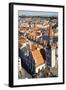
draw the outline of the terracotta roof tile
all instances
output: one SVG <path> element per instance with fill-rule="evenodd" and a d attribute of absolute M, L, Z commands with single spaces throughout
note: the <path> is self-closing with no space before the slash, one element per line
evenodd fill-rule
<path fill-rule="evenodd" d="M 31 52 L 33 53 L 32 54 L 36 64 L 36 66 L 43 64 L 44 64 L 44 60 L 39 50 L 35 50 Z"/>

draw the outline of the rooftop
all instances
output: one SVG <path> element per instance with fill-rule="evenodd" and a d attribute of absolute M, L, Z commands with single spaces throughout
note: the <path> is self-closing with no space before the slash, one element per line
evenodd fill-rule
<path fill-rule="evenodd" d="M 40 52 L 40 50 L 36 50 L 32 51 L 32 54 L 35 61 L 37 67 L 38 66 L 44 64 L 44 60 Z"/>

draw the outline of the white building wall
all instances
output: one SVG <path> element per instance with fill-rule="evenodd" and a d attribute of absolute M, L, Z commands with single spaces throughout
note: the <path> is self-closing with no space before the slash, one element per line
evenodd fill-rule
<path fill-rule="evenodd" d="M 21 65 L 21 58 L 19 58 L 18 61 L 18 69 L 20 72 L 22 68 Z"/>
<path fill-rule="evenodd" d="M 32 49 L 32 42 L 29 40 L 30 49 Z"/>
<path fill-rule="evenodd" d="M 41 71 L 43 66 L 45 69 L 45 64 L 43 64 L 41 65 L 36 67 L 36 73 L 38 73 L 39 68 Z"/>
<path fill-rule="evenodd" d="M 56 60 L 55 49 L 56 51 L 55 47 L 52 47 L 51 50 L 51 67 L 54 67 L 55 65 L 55 58 Z"/>

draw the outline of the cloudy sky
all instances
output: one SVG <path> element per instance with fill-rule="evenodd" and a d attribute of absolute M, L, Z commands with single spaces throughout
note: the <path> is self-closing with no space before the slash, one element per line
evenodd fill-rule
<path fill-rule="evenodd" d="M 18 13 L 19 16 L 25 15 L 26 16 L 58 16 L 58 13 L 56 12 L 51 12 L 39 11 L 31 11 L 23 10 L 19 10 Z"/>

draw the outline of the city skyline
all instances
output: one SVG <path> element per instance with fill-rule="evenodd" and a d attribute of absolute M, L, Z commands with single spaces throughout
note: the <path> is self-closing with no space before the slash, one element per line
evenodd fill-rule
<path fill-rule="evenodd" d="M 56 16 L 57 18 L 58 14 L 57 12 L 51 12 L 39 11 L 33 11 L 23 10 L 19 10 L 18 12 L 18 16 Z"/>

